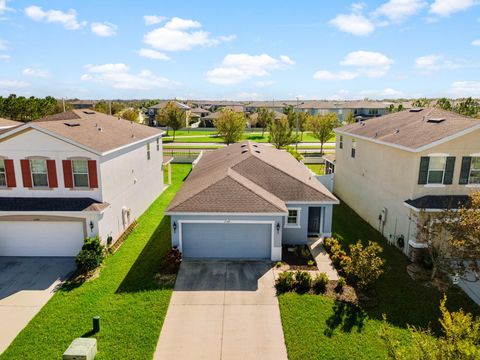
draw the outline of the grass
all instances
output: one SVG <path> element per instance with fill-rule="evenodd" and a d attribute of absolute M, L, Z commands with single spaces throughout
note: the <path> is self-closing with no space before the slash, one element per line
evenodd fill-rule
<path fill-rule="evenodd" d="M 439 332 L 438 319 L 440 315 L 438 307 L 443 294 L 434 288 L 426 287 L 410 278 L 406 271 L 408 259 L 395 248 L 387 244 L 383 237 L 346 205 L 342 204 L 334 207 L 333 228 L 333 236 L 340 240 L 345 248 L 360 239 L 364 244 L 370 240 L 378 242 L 384 249 L 383 256 L 386 261 L 385 272 L 378 281 L 376 287 L 376 306 L 365 309 L 342 305 L 322 296 L 309 295 L 285 294 L 279 297 L 282 321 L 289 359 L 383 359 L 387 357 L 385 346 L 378 335 L 383 314 L 387 315 L 387 324 L 404 343 L 408 341 L 407 324 L 425 328 L 430 325 L 434 331 Z M 447 307 L 451 310 L 463 309 L 474 314 L 480 314 L 479 307 L 475 304 L 461 291 L 452 287 L 447 293 Z"/>
<path fill-rule="evenodd" d="M 99 353 L 96 359 L 145 359 L 152 358 L 172 293 L 172 288 L 160 289 L 154 281 L 153 277 L 160 267 L 162 256 L 170 247 L 170 224 L 168 218 L 164 216 L 164 210 L 179 188 L 183 180 L 190 170 L 191 165 L 172 165 L 172 184 L 149 208 L 138 220 L 138 225 L 115 255 L 107 257 L 98 278 L 76 286 L 67 284 L 57 292 L 20 334 L 2 355 L 0 359 L 59 359 L 74 338 L 91 335 L 91 318 L 96 315 L 101 315 L 101 331 L 93 336 L 97 337 Z"/>
<path fill-rule="evenodd" d="M 199 131 L 195 132 L 192 131 L 188 136 L 196 136 L 194 137 L 181 137 L 180 135 L 176 134 L 175 142 L 190 143 L 197 143 L 201 142 L 210 143 L 223 143 L 223 139 L 217 136 L 215 132 L 209 132 L 209 135 Z M 254 133 L 247 132 L 243 135 L 242 140 L 249 140 L 262 143 L 268 142 L 268 132 L 265 132 L 263 137 L 261 133 L 262 132 Z M 302 142 L 318 142 L 318 140 L 313 137 L 311 133 L 305 132 L 301 141 Z M 169 137 L 163 137 L 164 143 L 172 142 L 173 139 L 170 135 Z M 335 134 L 332 133 L 332 135 L 327 142 L 335 142 Z M 197 137 L 197 133 L 199 133 Z"/>
<path fill-rule="evenodd" d="M 306 166 L 316 174 L 319 175 L 324 175 L 325 173 L 325 165 L 323 164 L 305 164 Z"/>

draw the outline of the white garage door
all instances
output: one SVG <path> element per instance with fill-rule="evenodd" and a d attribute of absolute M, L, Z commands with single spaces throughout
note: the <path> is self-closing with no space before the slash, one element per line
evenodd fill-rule
<path fill-rule="evenodd" d="M 78 254 L 83 244 L 84 239 L 83 222 L 53 222 L 31 221 L 0 221 L 0 256 L 74 256 Z"/>
<path fill-rule="evenodd" d="M 182 251 L 185 258 L 247 259 L 271 259 L 271 232 L 272 224 L 242 223 L 183 223 L 181 231 L 182 237 Z"/>

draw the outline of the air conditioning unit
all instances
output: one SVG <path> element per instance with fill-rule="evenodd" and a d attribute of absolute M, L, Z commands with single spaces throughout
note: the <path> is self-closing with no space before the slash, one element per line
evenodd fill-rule
<path fill-rule="evenodd" d="M 381 211 L 379 215 L 379 220 L 384 224 L 386 221 L 388 212 L 387 208 L 384 207 Z"/>

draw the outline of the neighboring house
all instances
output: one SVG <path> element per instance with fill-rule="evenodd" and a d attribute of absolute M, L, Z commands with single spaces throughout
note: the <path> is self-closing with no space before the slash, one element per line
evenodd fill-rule
<path fill-rule="evenodd" d="M 323 155 L 323 158 L 325 162 L 325 175 L 332 174 L 335 172 L 335 155 L 334 153 L 332 154 L 327 154 Z"/>
<path fill-rule="evenodd" d="M 309 171 L 304 165 L 296 160 L 287 152 L 264 145 L 246 141 L 210 152 L 202 156 L 168 207 L 166 213 L 171 216 L 172 245 L 178 247 L 185 258 L 213 258 L 260 259 L 281 260 L 283 244 L 307 244 L 307 236 L 331 236 L 332 214 L 332 207 L 339 202 Z"/>
<path fill-rule="evenodd" d="M 22 125 L 24 123 L 20 122 L 2 118 L 0 118 L 0 130 L 8 129 L 13 127 Z"/>
<path fill-rule="evenodd" d="M 307 112 L 313 115 L 319 114 L 324 115 L 330 113 L 335 113 L 340 121 L 344 121 L 348 113 L 352 113 L 357 121 L 367 119 L 384 115 L 388 113 L 388 104 L 380 101 L 305 101 L 297 107 L 302 111 Z"/>
<path fill-rule="evenodd" d="M 162 163 L 162 131 L 89 110 L 72 110 L 22 125 L 0 133 L 0 256 L 75 256 L 81 248 L 84 238 L 99 235 L 104 243 L 108 241 L 115 242 L 130 225 L 164 190 Z"/>
<path fill-rule="evenodd" d="M 189 123 L 191 111 L 191 107 L 181 102 L 176 101 L 172 100 L 164 100 L 166 101 L 161 101 L 161 102 L 148 108 L 148 113 L 150 120 L 150 124 L 154 124 L 156 120 L 155 119 L 156 115 L 166 106 L 168 102 L 173 102 L 176 107 L 186 112 L 185 128 L 186 126 L 187 128 Z M 164 126 L 167 124 L 157 124 L 160 126 Z"/>
<path fill-rule="evenodd" d="M 93 109 L 96 103 L 96 101 L 90 100 L 75 100 L 67 102 L 71 105 L 72 105 L 73 109 Z"/>
<path fill-rule="evenodd" d="M 334 192 L 354 210 L 387 238 L 389 242 L 399 247 L 407 254 L 413 256 L 426 245 L 416 238 L 417 218 L 425 211 L 432 215 L 447 208 L 457 208 L 463 204 L 471 192 L 480 189 L 480 120 L 439 109 L 411 109 L 343 127 L 336 129 L 337 137 L 335 161 L 335 170 Z"/>

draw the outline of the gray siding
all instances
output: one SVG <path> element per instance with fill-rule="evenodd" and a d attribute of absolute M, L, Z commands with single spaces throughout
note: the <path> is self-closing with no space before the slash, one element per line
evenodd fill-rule
<path fill-rule="evenodd" d="M 307 244 L 308 240 L 308 208 L 311 206 L 318 207 L 322 207 L 322 224 L 321 233 L 327 236 L 330 236 L 331 232 L 332 215 L 333 205 L 288 204 L 287 207 L 290 208 L 300 208 L 300 228 L 283 228 L 283 243 L 291 245 L 298 244 Z M 286 218 L 283 218 L 283 226 L 285 226 Z"/>

